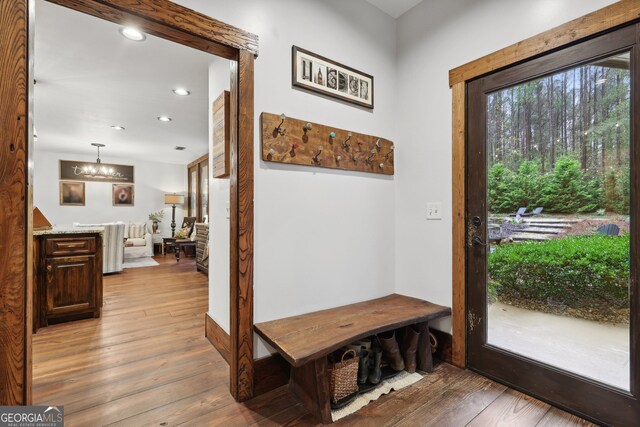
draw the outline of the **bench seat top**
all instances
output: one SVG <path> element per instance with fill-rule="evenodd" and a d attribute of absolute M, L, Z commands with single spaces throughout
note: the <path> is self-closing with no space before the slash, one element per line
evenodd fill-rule
<path fill-rule="evenodd" d="M 286 318 L 254 324 L 255 331 L 281 354 L 292 366 L 299 367 L 308 362 L 327 355 L 345 345 L 362 338 L 382 332 L 411 324 L 424 322 L 450 315 L 452 309 L 419 299 L 396 294 L 392 294 L 381 298 Z"/>

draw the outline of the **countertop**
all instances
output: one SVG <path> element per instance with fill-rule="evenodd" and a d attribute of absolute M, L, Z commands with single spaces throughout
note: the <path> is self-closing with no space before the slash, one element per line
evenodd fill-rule
<path fill-rule="evenodd" d="M 70 225 L 68 226 L 55 226 L 51 229 L 47 230 L 35 230 L 33 233 L 34 236 L 44 235 L 65 234 L 79 234 L 94 233 L 98 233 L 102 235 L 104 231 L 104 227 L 75 227 Z"/>

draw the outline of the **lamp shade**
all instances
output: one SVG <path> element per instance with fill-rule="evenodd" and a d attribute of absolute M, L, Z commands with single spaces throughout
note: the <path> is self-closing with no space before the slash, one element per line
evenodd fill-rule
<path fill-rule="evenodd" d="M 179 205 L 184 203 L 184 197 L 183 195 L 175 194 L 165 194 L 164 197 L 164 203 L 166 204 L 175 205 Z"/>

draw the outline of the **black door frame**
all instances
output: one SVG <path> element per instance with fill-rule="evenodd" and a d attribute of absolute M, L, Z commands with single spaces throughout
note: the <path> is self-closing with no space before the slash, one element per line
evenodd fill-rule
<path fill-rule="evenodd" d="M 640 104 L 640 78 L 640 26 L 633 24 L 552 53 L 469 82 L 467 86 L 466 219 L 468 225 L 466 267 L 467 274 L 466 285 L 468 318 L 467 337 L 467 362 L 469 368 L 505 384 L 596 422 L 615 425 L 640 425 L 640 405 L 638 399 L 640 388 L 640 370 L 631 363 L 630 392 L 625 392 L 486 344 L 486 326 L 487 312 L 485 283 L 486 273 L 486 246 L 472 246 L 469 237 L 473 230 L 469 219 L 478 215 L 482 220 L 480 234 L 487 237 L 486 196 L 486 152 L 485 135 L 486 113 L 485 94 L 623 51 L 631 51 L 632 92 L 631 96 L 632 142 L 640 133 L 640 118 L 634 114 Z M 632 315 L 630 321 L 630 357 L 638 362 L 640 340 L 636 336 L 640 329 L 640 307 L 638 283 L 638 270 L 640 266 L 640 239 L 636 218 L 631 223 L 631 260 L 630 294 Z M 631 212 L 640 213 L 640 148 L 631 144 L 631 182 L 637 183 L 631 187 Z"/>

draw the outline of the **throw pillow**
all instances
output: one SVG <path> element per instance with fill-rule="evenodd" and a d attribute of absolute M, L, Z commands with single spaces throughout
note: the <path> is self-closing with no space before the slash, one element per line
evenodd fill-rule
<path fill-rule="evenodd" d="M 146 224 L 144 223 L 131 223 L 129 227 L 129 238 L 144 238 L 146 233 Z"/>
<path fill-rule="evenodd" d="M 188 237 L 189 229 L 189 227 L 184 227 L 186 228 L 182 228 L 176 231 L 174 237 L 180 239 L 184 239 Z"/>

